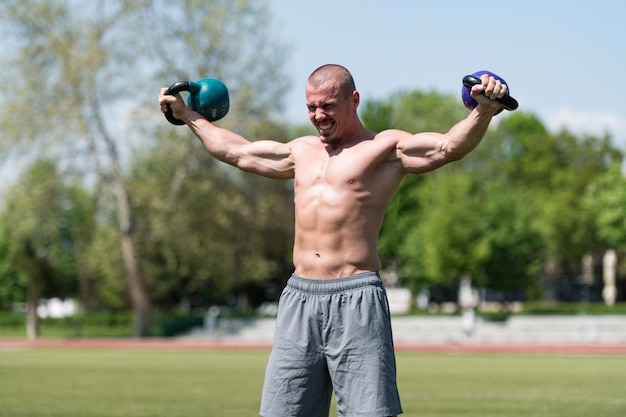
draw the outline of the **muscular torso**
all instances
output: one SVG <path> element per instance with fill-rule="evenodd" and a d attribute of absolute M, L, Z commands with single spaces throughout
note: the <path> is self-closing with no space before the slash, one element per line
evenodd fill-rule
<path fill-rule="evenodd" d="M 386 206 L 404 175 L 395 158 L 395 143 L 392 138 L 380 135 L 346 147 L 333 149 L 323 144 L 315 137 L 304 137 L 292 143 L 292 152 L 295 166 L 294 189 L 296 223 L 293 259 L 296 273 L 307 278 L 338 278 L 362 272 L 379 270 L 381 266 L 377 251 L 377 241 Z"/>

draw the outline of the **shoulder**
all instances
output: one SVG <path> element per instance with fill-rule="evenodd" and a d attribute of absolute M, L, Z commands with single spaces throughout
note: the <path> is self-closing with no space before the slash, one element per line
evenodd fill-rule
<path fill-rule="evenodd" d="M 314 145 L 320 142 L 319 137 L 311 135 L 306 135 L 308 136 L 303 136 L 293 139 L 288 143 L 292 144 L 292 146 L 296 145 L 300 145 L 307 146 Z"/>
<path fill-rule="evenodd" d="M 321 148 L 322 144 L 319 137 L 313 136 L 304 136 L 293 139 L 288 143 L 293 153 L 304 152 L 310 152 L 311 150 Z"/>
<path fill-rule="evenodd" d="M 397 144 L 413 136 L 411 133 L 402 130 L 396 129 L 388 129 L 377 133 L 374 139 L 378 141 Z"/>
<path fill-rule="evenodd" d="M 396 129 L 389 129 L 380 132 L 375 135 L 373 142 L 374 146 L 377 146 L 385 149 L 386 150 L 397 150 L 403 147 L 403 143 L 405 143 L 411 139 L 414 135 L 402 130 Z"/>

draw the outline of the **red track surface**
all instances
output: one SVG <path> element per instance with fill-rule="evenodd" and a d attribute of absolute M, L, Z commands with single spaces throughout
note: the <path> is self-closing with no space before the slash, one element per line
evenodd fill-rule
<path fill-rule="evenodd" d="M 267 342 L 255 342 L 176 339 L 44 339 L 34 340 L 5 338 L 0 340 L 0 350 L 48 348 L 79 349 L 83 348 L 98 349 L 225 349 L 230 350 L 253 349 L 270 349 L 271 344 Z M 448 352 L 471 353 L 547 353 L 570 354 L 613 354 L 626 355 L 626 344 L 613 345 L 597 344 L 586 344 L 538 345 L 528 344 L 520 345 L 462 344 L 429 344 L 395 343 L 396 351 L 405 352 Z"/>

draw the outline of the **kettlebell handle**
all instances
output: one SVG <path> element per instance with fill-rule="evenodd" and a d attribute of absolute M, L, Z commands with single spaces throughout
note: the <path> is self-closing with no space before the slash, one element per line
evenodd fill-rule
<path fill-rule="evenodd" d="M 519 104 L 518 104 L 517 100 L 512 97 L 507 93 L 503 97 L 496 99 L 506 110 L 513 111 L 517 109 Z M 477 77 L 472 75 L 468 75 L 463 78 L 463 85 L 470 89 L 475 85 L 481 84 L 481 80 Z"/>
<path fill-rule="evenodd" d="M 164 95 L 170 95 L 174 96 L 178 94 L 183 91 L 190 91 L 191 86 L 189 81 L 178 81 L 170 86 L 166 91 Z M 167 110 L 165 114 L 166 119 L 171 123 L 175 125 L 184 125 L 185 123 L 178 119 L 173 116 L 173 112 L 169 103 L 167 106 Z"/>

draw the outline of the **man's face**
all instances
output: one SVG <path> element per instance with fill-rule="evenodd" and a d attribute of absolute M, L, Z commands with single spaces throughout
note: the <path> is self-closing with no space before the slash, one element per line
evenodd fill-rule
<path fill-rule="evenodd" d="M 306 95 L 308 112 L 309 118 L 318 131 L 322 142 L 328 144 L 333 144 L 339 142 L 345 129 L 349 128 L 355 113 L 355 108 L 356 104 L 354 100 L 355 92 L 348 97 L 340 90 L 336 82 L 327 81 L 318 86 L 307 84 L 306 89 Z"/>

